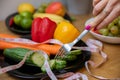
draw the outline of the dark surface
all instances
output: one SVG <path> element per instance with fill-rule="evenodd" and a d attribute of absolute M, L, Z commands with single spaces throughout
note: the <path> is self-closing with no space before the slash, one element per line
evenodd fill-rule
<path fill-rule="evenodd" d="M 33 80 L 34 79 L 40 79 L 45 77 L 46 76 L 48 75 L 44 73 L 41 73 L 41 72 L 40 68 L 32 66 L 24 65 L 20 68 L 15 70 L 13 70 L 8 72 L 9 75 L 20 78 L 24 79 L 28 79 L 26 80 L 31 79 Z M 91 55 L 91 52 L 87 51 L 82 51 L 82 55 L 81 53 L 77 58 L 77 60 L 69 62 L 68 61 L 67 67 L 61 70 L 57 71 L 52 71 L 56 74 L 59 74 L 64 73 L 69 71 L 73 71 L 73 72 L 77 70 L 78 69 L 82 68 L 84 65 L 85 61 L 89 60 Z M 2 67 L 8 66 L 12 64 L 17 64 L 15 62 L 7 58 L 5 58 L 0 65 L 2 65 Z M 86 44 L 82 41 L 80 41 L 75 45 L 80 46 L 86 46 Z M 2 54 L 2 51 L 1 52 Z"/>
<path fill-rule="evenodd" d="M 7 17 L 5 21 L 5 23 L 8 29 L 15 33 L 22 35 L 29 34 L 31 33 L 31 30 L 26 30 L 22 29 L 19 25 L 18 27 L 14 22 L 12 25 L 9 24 L 11 19 L 16 15 L 19 14 L 17 12 L 12 14 L 11 14 L 8 16 Z M 66 13 L 64 17 L 66 19 L 70 21 L 71 23 L 72 21 L 72 20 L 68 14 Z"/>

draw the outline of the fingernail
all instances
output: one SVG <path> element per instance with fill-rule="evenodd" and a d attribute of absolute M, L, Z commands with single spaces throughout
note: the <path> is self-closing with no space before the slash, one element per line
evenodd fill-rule
<path fill-rule="evenodd" d="M 85 28 L 86 30 L 90 30 L 91 28 L 90 24 L 89 26 L 88 24 Z"/>
<path fill-rule="evenodd" d="M 94 31 L 98 30 L 97 29 L 97 27 L 94 27 Z"/>

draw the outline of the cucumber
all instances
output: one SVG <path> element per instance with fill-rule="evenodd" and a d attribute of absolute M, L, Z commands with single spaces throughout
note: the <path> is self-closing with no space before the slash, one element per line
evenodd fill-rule
<path fill-rule="evenodd" d="M 73 50 L 67 53 L 66 54 L 63 58 L 64 60 L 68 61 L 72 61 L 77 59 L 77 56 L 81 54 L 81 50 Z"/>
<path fill-rule="evenodd" d="M 66 61 L 72 61 L 78 58 L 76 57 L 81 54 L 81 50 L 73 50 L 71 51 L 67 53 L 66 53 L 64 57 L 59 56 L 59 57 L 56 58 L 58 59 L 62 59 Z"/>
<path fill-rule="evenodd" d="M 40 67 L 42 67 L 42 66 L 44 63 L 45 59 L 43 55 L 41 54 L 39 54 L 35 52 L 35 54 L 34 52 L 31 56 L 31 59 L 33 63 Z M 48 59 L 49 59 L 49 58 L 48 57 Z"/>
<path fill-rule="evenodd" d="M 9 49 L 4 49 L 3 53 L 5 57 L 6 57 L 16 62 L 20 62 L 26 54 L 27 52 L 31 51 L 31 50 L 23 48 L 7 48 Z M 31 56 L 27 57 L 26 61 L 24 62 L 29 65 L 33 65 L 33 63 L 30 58 L 30 57 Z"/>
<path fill-rule="evenodd" d="M 62 58 L 67 61 L 72 61 L 78 58 L 77 57 L 76 55 L 66 55 Z"/>
<path fill-rule="evenodd" d="M 80 55 L 82 53 L 81 50 L 73 50 L 67 53 L 65 54 L 70 55 Z"/>
<path fill-rule="evenodd" d="M 57 60 L 56 61 L 55 69 L 58 70 L 62 69 L 66 67 L 67 63 L 65 60 L 59 60 L 61 59 Z"/>
<path fill-rule="evenodd" d="M 49 64 L 52 71 L 55 67 L 56 60 L 55 59 L 51 59 L 49 62 Z"/>
<path fill-rule="evenodd" d="M 31 50 L 23 48 L 8 48 L 10 49 L 5 49 L 3 53 L 5 57 L 6 57 L 16 62 L 19 62 L 23 59 L 27 52 L 31 51 Z M 27 58 L 25 62 L 26 65 L 30 65 L 40 67 L 43 65 L 44 61 L 44 56 L 41 54 L 37 54 L 39 53 L 35 52 L 33 53 L 29 56 Z"/>
<path fill-rule="evenodd" d="M 48 61 L 49 63 L 49 67 L 50 65 L 51 70 L 55 69 L 55 65 L 56 61 L 55 59 L 52 59 Z M 43 66 L 42 65 L 41 70 L 44 74 L 46 71 L 45 67 Z"/>
<path fill-rule="evenodd" d="M 53 69 L 59 70 L 64 68 L 65 66 L 66 68 L 67 62 L 65 60 L 61 60 L 57 59 L 58 60 L 55 59 L 53 59 L 49 61 L 49 63 L 51 70 L 55 70 Z M 43 66 L 42 65 L 41 70 L 44 74 L 46 71 L 45 67 Z"/>
<path fill-rule="evenodd" d="M 44 66 L 42 66 L 41 69 L 42 72 L 45 73 L 46 73 L 46 70 Z"/>

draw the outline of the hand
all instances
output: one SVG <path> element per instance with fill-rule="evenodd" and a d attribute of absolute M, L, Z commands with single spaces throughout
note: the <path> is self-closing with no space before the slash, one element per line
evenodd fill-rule
<path fill-rule="evenodd" d="M 93 8 L 94 6 L 93 11 L 93 15 L 96 16 L 93 22 L 90 23 L 90 25 L 97 28 L 98 29 L 102 28 L 106 26 L 110 23 L 116 18 L 120 15 L 120 0 L 93 0 Z"/>

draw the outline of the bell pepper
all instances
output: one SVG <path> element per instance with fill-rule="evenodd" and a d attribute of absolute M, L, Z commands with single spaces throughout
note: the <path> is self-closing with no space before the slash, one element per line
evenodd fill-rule
<path fill-rule="evenodd" d="M 80 33 L 75 27 L 73 24 L 67 21 L 62 21 L 64 22 L 61 22 L 58 24 L 56 29 L 54 33 L 54 38 L 59 40 L 64 43 L 68 43 L 72 42 L 76 37 L 77 39 L 77 37 Z"/>
<path fill-rule="evenodd" d="M 53 21 L 46 17 L 42 19 L 40 18 L 36 18 L 35 21 L 33 19 L 32 29 L 32 33 L 31 31 L 32 35 L 32 40 L 37 42 L 41 42 L 45 41 L 49 39 L 52 39 L 54 34 L 54 32 L 56 28 L 57 24 Z"/>
<path fill-rule="evenodd" d="M 14 22 L 13 16 L 11 19 L 10 17 L 9 25 L 11 28 Z"/>
<path fill-rule="evenodd" d="M 60 2 L 51 2 L 47 7 L 45 10 L 46 13 L 56 14 L 62 16 L 64 16 L 66 11 L 65 10 L 65 9 L 62 3 Z"/>
<path fill-rule="evenodd" d="M 38 37 L 38 32 L 39 34 L 38 30 L 40 23 L 42 19 L 42 18 L 37 17 L 37 18 L 34 19 L 32 23 L 32 27 L 31 32 L 32 40 L 36 42 L 39 42 Z"/>

